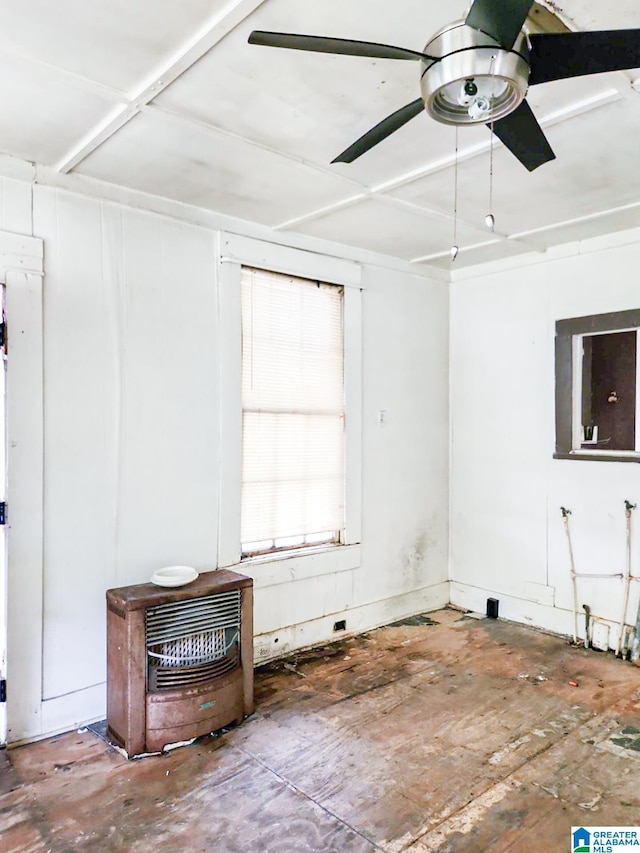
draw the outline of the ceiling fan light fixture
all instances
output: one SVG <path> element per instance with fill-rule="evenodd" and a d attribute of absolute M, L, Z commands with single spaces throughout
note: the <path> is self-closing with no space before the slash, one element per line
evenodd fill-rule
<path fill-rule="evenodd" d="M 485 122 L 490 119 L 493 111 L 492 103 L 491 99 L 484 97 L 479 97 L 468 107 L 468 113 L 471 119 Z"/>
<path fill-rule="evenodd" d="M 519 35 L 512 49 L 505 49 L 490 36 L 461 22 L 456 22 L 435 35 L 425 48 L 424 53 L 436 58 L 423 60 L 423 71 L 421 81 L 422 95 L 426 110 L 436 120 L 449 125 L 479 124 L 504 117 L 514 111 L 525 98 L 529 80 L 528 47 L 524 33 Z"/>

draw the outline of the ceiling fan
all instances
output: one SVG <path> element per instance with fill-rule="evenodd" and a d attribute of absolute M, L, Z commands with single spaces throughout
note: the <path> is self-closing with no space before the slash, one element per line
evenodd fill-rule
<path fill-rule="evenodd" d="M 388 116 L 341 153 L 333 162 L 351 163 L 426 109 L 430 116 L 440 122 L 452 125 L 472 125 L 485 123 L 530 172 L 556 157 L 525 98 L 529 86 L 560 79 L 640 67 L 640 29 L 529 35 L 522 29 L 534 0 L 474 0 L 466 18 L 447 25 L 430 39 L 422 52 L 376 43 L 337 38 L 259 31 L 252 32 L 248 40 L 252 44 L 351 56 L 419 61 L 421 68 L 421 96 Z"/>

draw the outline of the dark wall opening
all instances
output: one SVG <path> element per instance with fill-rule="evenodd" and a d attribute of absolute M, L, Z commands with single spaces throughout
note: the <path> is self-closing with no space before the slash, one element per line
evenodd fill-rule
<path fill-rule="evenodd" d="M 591 336 L 583 338 L 583 426 L 588 427 L 598 426 L 598 445 L 613 450 L 635 450 L 636 383 L 637 333 L 632 331 Z"/>

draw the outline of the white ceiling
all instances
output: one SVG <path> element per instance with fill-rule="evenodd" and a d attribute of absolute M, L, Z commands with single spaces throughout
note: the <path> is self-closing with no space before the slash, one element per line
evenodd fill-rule
<path fill-rule="evenodd" d="M 424 113 L 351 165 L 329 165 L 334 157 L 385 116 L 420 95 L 417 63 L 326 55 L 250 46 L 246 39 L 253 28 L 379 41 L 421 51 L 432 32 L 466 13 L 468 0 L 349 0 L 180 0 L 57 0 L 5 0 L 2 12 L 3 49 L 0 53 L 0 151 L 18 158 L 268 225 L 284 233 L 291 231 L 392 255 L 413 262 L 418 270 L 450 266 L 453 220 L 455 130 L 432 121 Z M 486 261 L 640 224 L 640 171 L 637 158 L 640 133 L 640 94 L 630 86 L 640 73 L 630 71 L 549 83 L 532 88 L 528 98 L 558 158 L 530 174 L 496 141 L 494 148 L 493 208 L 497 233 L 488 232 L 483 221 L 489 210 L 489 132 L 483 126 L 459 130 L 457 267 Z M 533 18 L 544 27 L 582 29 L 640 28 L 638 0 L 563 0 L 560 22 L 537 7 Z"/>

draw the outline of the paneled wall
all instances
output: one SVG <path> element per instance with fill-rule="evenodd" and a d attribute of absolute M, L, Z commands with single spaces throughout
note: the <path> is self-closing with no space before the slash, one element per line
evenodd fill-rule
<path fill-rule="evenodd" d="M 2 185 L 1 224 L 12 230 L 26 229 L 44 240 L 44 610 L 42 626 L 25 625 L 21 638 L 35 659 L 41 653 L 42 695 L 29 698 L 42 713 L 10 720 L 10 741 L 36 737 L 105 715 L 105 589 L 148 580 L 155 567 L 186 563 L 202 571 L 216 568 L 218 546 L 219 470 L 225 450 L 220 439 L 219 348 L 216 231 L 49 187 L 20 185 L 19 201 L 9 199 L 16 186 Z M 256 586 L 256 647 L 286 649 L 332 638 L 333 621 L 346 618 L 348 630 L 362 630 L 448 601 L 448 541 L 448 290 L 445 284 L 379 267 L 373 262 L 362 267 L 363 368 L 363 533 L 360 565 L 286 583 Z M 10 559 L 10 575 L 19 585 L 19 568 Z M 378 411 L 385 410 L 385 424 L 378 424 Z"/>

